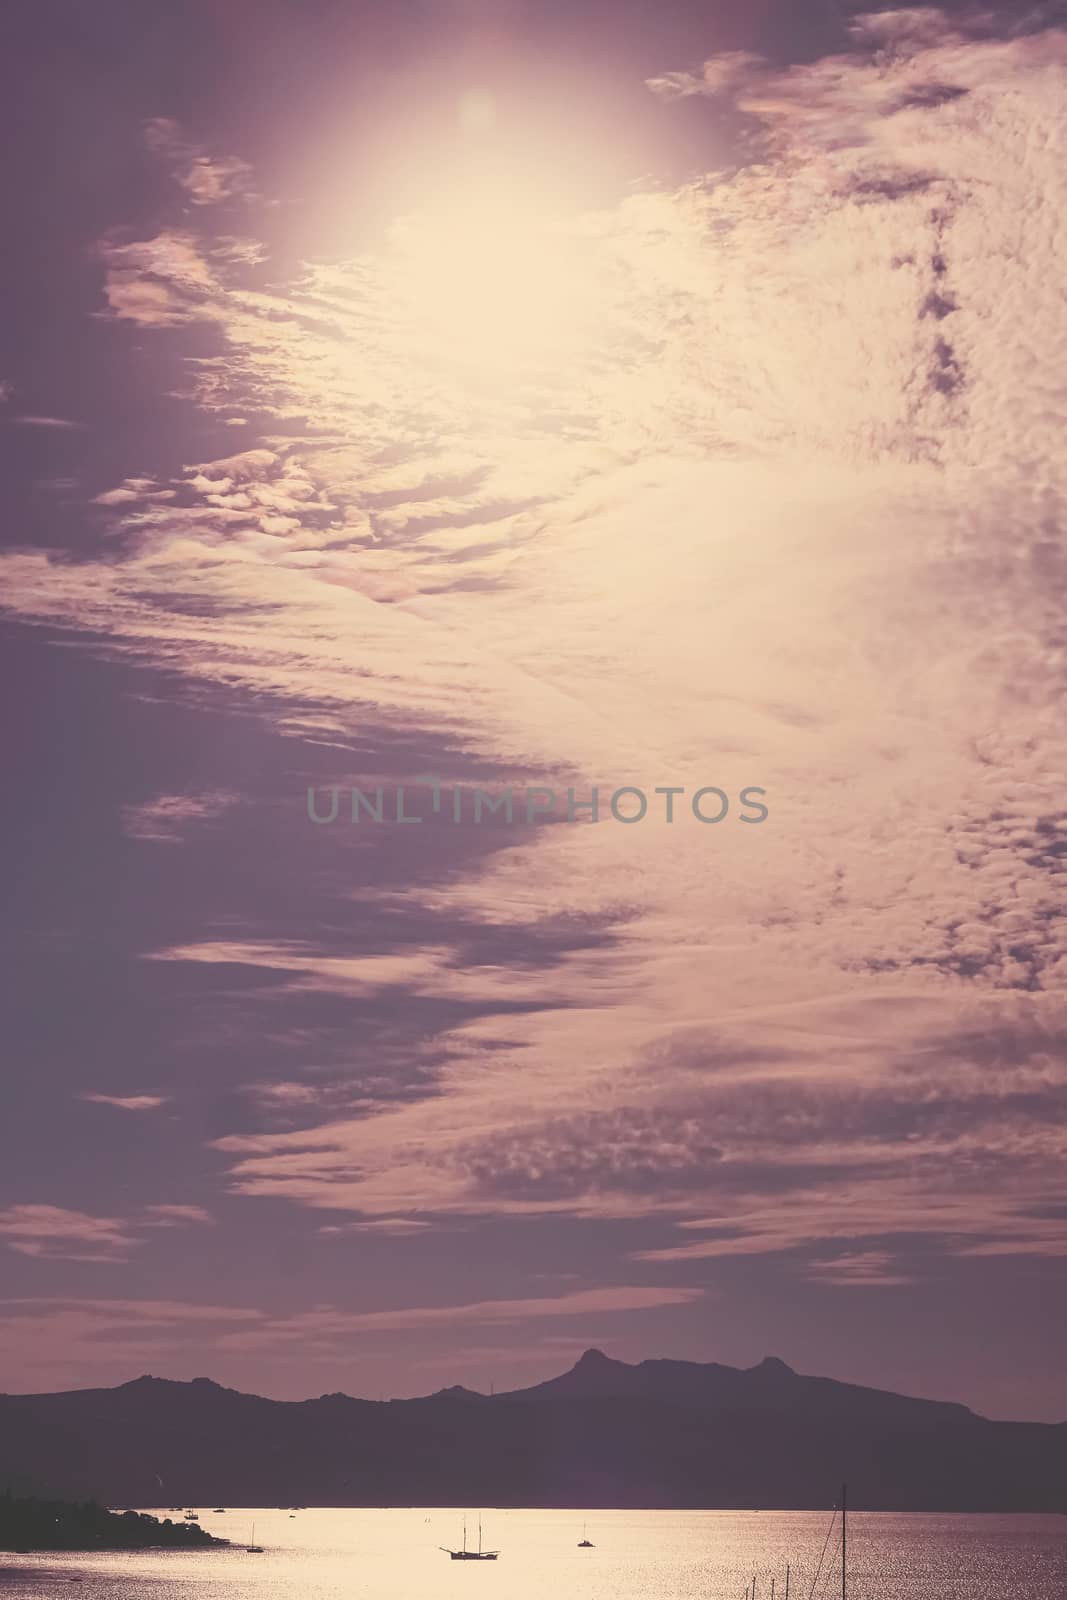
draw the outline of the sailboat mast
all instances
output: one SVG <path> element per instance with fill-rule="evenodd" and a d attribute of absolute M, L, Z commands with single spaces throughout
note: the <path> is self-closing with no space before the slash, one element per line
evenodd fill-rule
<path fill-rule="evenodd" d="M 478 1553 L 481 1554 L 482 1548 L 482 1522 L 481 1513 L 479 1513 L 478 1526 Z"/>
<path fill-rule="evenodd" d="M 842 1518 L 841 1559 L 842 1564 L 841 1577 L 841 1594 L 842 1600 L 847 1600 L 846 1590 L 847 1538 L 847 1485 L 843 1484 L 841 1501 Z"/>
<path fill-rule="evenodd" d="M 790 1565 L 787 1564 L 785 1587 L 785 1600 L 789 1600 L 790 1574 Z"/>

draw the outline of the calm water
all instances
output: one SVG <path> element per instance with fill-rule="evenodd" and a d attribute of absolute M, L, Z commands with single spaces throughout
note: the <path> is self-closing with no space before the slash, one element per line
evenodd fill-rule
<path fill-rule="evenodd" d="M 588 1534 L 597 1548 L 581 1551 L 582 1512 L 517 1510 L 484 1513 L 485 1544 L 502 1552 L 497 1563 L 454 1564 L 437 1548 L 461 1540 L 461 1516 L 454 1511 L 427 1509 L 359 1510 L 243 1511 L 217 1515 L 201 1507 L 202 1526 L 238 1543 L 226 1551 L 27 1557 L 0 1554 L 0 1566 L 19 1571 L 4 1587 L 14 1597 L 76 1593 L 98 1600 L 129 1600 L 174 1594 L 190 1600 L 447 1600 L 706 1600 L 740 1600 L 755 1574 L 758 1600 L 769 1600 L 771 1577 L 781 1600 L 787 1560 L 793 1564 L 789 1600 L 808 1600 L 830 1517 L 822 1514 L 763 1512 L 595 1512 L 588 1517 Z M 1067 1595 L 1067 1517 L 859 1514 L 849 1515 L 849 1600 L 1064 1600 Z M 839 1560 L 815 1590 L 815 1598 L 840 1595 Z M 246 1554 L 253 1519 L 263 1555 Z M 68 1577 L 78 1572 L 84 1580 L 73 1590 Z"/>

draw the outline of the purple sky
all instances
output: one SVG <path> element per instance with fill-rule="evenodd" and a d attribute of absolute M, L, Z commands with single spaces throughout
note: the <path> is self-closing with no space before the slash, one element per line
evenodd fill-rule
<path fill-rule="evenodd" d="M 168 7 L 45 0 L 4 15 L 5 336 L 0 357 L 0 643 L 4 705 L 0 1388 L 31 1391 L 200 1374 L 273 1396 L 419 1394 L 450 1382 L 513 1388 L 561 1370 L 585 1347 L 749 1365 L 774 1352 L 799 1369 L 966 1403 L 990 1415 L 1062 1420 L 1065 1277 L 1064 522 L 1067 9 L 1059 5 L 871 11 L 823 0 L 608 5 L 444 0 L 389 6 L 273 0 Z M 472 822 L 474 787 L 601 794 L 600 821 Z M 390 821 L 347 821 L 351 786 L 382 789 Z M 412 785 L 429 773 L 465 798 L 459 823 Z M 640 824 L 616 821 L 608 801 L 625 784 L 651 798 Z M 692 793 L 715 785 L 733 802 L 720 825 L 693 816 Z M 343 790 L 336 824 L 309 821 L 307 788 Z M 766 822 L 740 821 L 744 787 L 765 790 Z M 654 789 L 684 790 L 672 824 Z M 392 815 L 403 783 L 416 826 Z"/>

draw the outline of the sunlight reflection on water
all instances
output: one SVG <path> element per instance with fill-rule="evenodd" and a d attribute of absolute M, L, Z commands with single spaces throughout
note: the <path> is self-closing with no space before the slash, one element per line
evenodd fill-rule
<path fill-rule="evenodd" d="M 100 1600 L 132 1600 L 172 1593 L 187 1600 L 466 1600 L 734 1600 L 756 1579 L 758 1600 L 769 1600 L 773 1577 L 777 1600 L 783 1600 L 786 1563 L 792 1564 L 790 1600 L 808 1600 L 830 1515 L 792 1512 L 592 1512 L 527 1510 L 485 1511 L 485 1544 L 502 1552 L 497 1563 L 452 1563 L 438 1547 L 461 1540 L 462 1513 L 438 1509 L 340 1510 L 240 1510 L 218 1515 L 201 1508 L 201 1523 L 208 1531 L 235 1541 L 232 1549 L 194 1553 L 3 1556 L 0 1565 L 21 1570 L 9 1593 L 23 1597 L 74 1593 Z M 849 1517 L 849 1600 L 1062 1600 L 1067 1594 L 1067 1519 L 1050 1516 L 958 1516 L 857 1513 Z M 814 1598 L 840 1595 L 839 1556 L 820 1575 Z M 245 1553 L 254 1520 L 262 1556 Z M 584 1519 L 595 1549 L 579 1550 Z M 80 1572 L 83 1581 L 74 1587 L 68 1577 Z"/>

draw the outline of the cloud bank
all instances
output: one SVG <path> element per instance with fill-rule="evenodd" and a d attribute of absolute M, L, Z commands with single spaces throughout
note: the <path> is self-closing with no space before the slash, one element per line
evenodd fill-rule
<path fill-rule="evenodd" d="M 672 192 L 647 192 L 564 224 L 584 310 L 561 353 L 517 340 L 505 371 L 441 342 L 398 296 L 411 230 L 271 288 L 257 243 L 197 230 L 187 214 L 149 240 L 103 242 L 108 311 L 164 339 L 193 324 L 218 330 L 219 353 L 189 363 L 188 398 L 220 425 L 256 418 L 254 443 L 161 479 L 132 475 L 96 498 L 118 555 L 75 562 L 23 550 L 2 557 L 6 608 L 24 621 L 83 630 L 117 651 L 248 696 L 294 738 L 336 750 L 337 783 L 397 779 L 390 739 L 446 739 L 445 784 L 492 771 L 561 785 L 763 786 L 772 816 L 759 830 L 705 828 L 691 817 L 629 829 L 589 823 L 505 833 L 435 882 L 352 883 L 351 917 L 412 916 L 408 946 L 367 951 L 241 925 L 144 953 L 154 960 L 259 975 L 275 1003 L 298 992 L 455 1007 L 428 1044 L 425 1087 L 266 1084 L 277 1121 L 217 1136 L 234 1192 L 384 1224 L 557 1215 L 654 1221 L 660 1242 L 631 1252 L 653 1276 L 729 1255 L 777 1254 L 842 1292 L 909 1282 L 908 1253 L 1063 1255 L 1062 1173 L 1067 942 L 1063 921 L 1064 391 L 1067 339 L 1060 284 L 1067 37 L 1059 27 L 1014 34 L 917 8 L 857 19 L 850 52 L 782 72 L 741 53 L 651 79 L 661 97 L 729 96 L 760 128 L 760 161 Z M 127 829 L 144 844 L 171 847 L 229 809 L 228 796 L 162 795 L 128 814 Z M 167 125 L 154 133 L 195 207 L 227 194 L 240 176 L 185 148 Z M 549 961 L 538 940 L 569 918 L 587 934 Z M 28 1249 L 49 1221 L 16 1211 L 7 1228 Z M 302 786 L 293 783 L 293 850 L 307 848 Z M 457 923 L 486 935 L 475 959 L 453 931 Z M 81 1238 L 121 1249 L 121 1227 Z"/>

